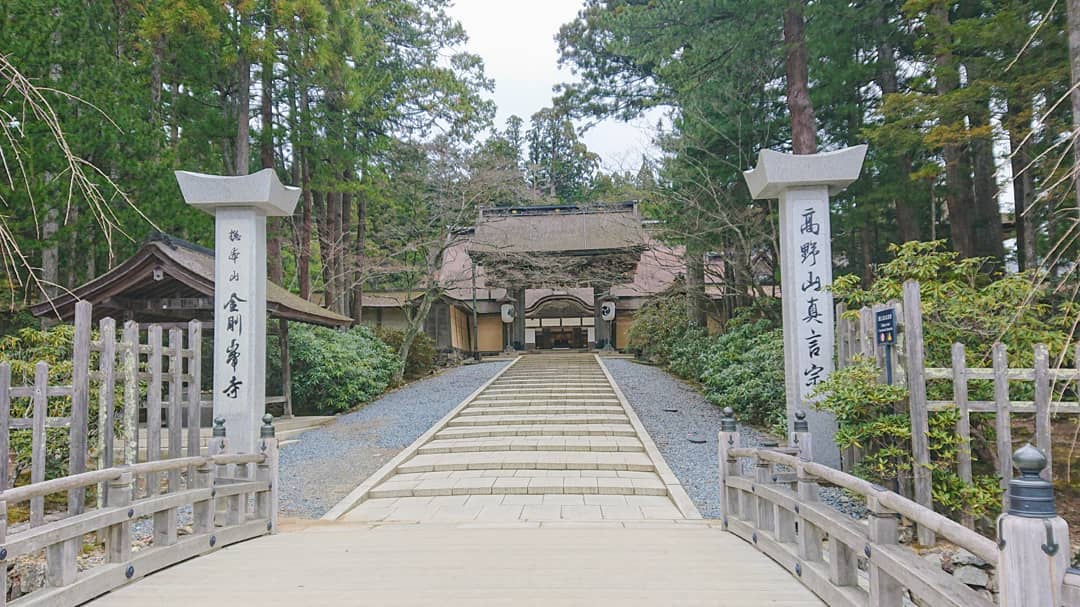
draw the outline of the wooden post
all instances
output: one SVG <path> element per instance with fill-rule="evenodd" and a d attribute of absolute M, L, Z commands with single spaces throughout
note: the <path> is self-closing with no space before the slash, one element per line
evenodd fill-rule
<path fill-rule="evenodd" d="M 106 533 L 106 547 L 107 561 L 111 563 L 122 563 L 130 560 L 131 550 L 131 516 L 125 520 L 108 527 Z M 125 469 L 118 478 L 109 482 L 109 495 L 107 506 L 111 508 L 119 508 L 130 507 L 133 491 L 133 474 Z"/>
<path fill-rule="evenodd" d="M 871 551 L 880 546 L 896 545 L 898 541 L 898 531 L 899 515 L 886 509 L 880 505 L 876 497 L 867 496 L 867 506 L 869 511 L 868 526 L 868 537 Z M 869 565 L 869 607 L 903 607 L 904 589 L 896 578 L 889 575 L 883 568 L 876 565 L 871 561 Z"/>
<path fill-rule="evenodd" d="M 835 316 L 837 328 L 836 333 L 837 363 L 837 368 L 841 369 L 849 365 L 851 352 L 850 333 L 850 320 L 843 317 L 847 309 L 845 303 L 837 303 L 836 306 Z"/>
<path fill-rule="evenodd" d="M 1063 581 L 1072 554 L 1068 526 L 1062 518 L 1056 515 L 1052 483 L 1039 476 L 1047 462 L 1045 455 L 1028 443 L 1016 451 L 1012 459 L 1022 475 L 1010 482 L 1008 511 L 998 519 L 998 582 L 1000 607 L 1043 607 L 1063 605 Z"/>
<path fill-rule="evenodd" d="M 229 447 L 226 435 L 225 421 L 224 417 L 219 416 L 214 418 L 213 422 L 212 435 L 208 442 L 207 449 L 209 455 L 216 455 L 226 453 Z M 214 465 L 212 489 L 216 489 L 219 479 L 225 479 L 228 475 L 228 465 Z M 219 505 L 224 503 L 224 500 L 212 499 L 211 515 L 211 527 L 216 523 L 220 509 Z"/>
<path fill-rule="evenodd" d="M 212 495 L 209 499 L 193 502 L 193 534 L 204 534 L 211 533 L 214 528 L 215 500 Z M 207 462 L 195 468 L 193 484 L 195 488 L 213 490 L 214 483 L 213 474 L 213 466 Z"/>
<path fill-rule="evenodd" d="M 774 532 L 775 524 L 773 506 L 770 501 L 760 496 L 756 496 L 757 510 L 757 529 L 767 532 Z M 770 462 L 760 458 L 755 458 L 755 482 L 759 484 L 767 484 L 771 483 L 772 475 L 772 467 Z"/>
<path fill-rule="evenodd" d="M 281 355 L 282 385 L 283 396 L 285 400 L 283 408 L 283 417 L 288 418 L 293 417 L 293 407 L 291 391 L 291 358 L 289 346 L 289 327 L 287 319 L 281 318 L 279 321 L 279 343 Z"/>
<path fill-rule="evenodd" d="M 188 325 L 188 348 L 191 353 L 188 359 L 188 373 L 190 377 L 187 388 L 187 415 L 188 419 L 187 432 L 187 453 L 188 457 L 200 455 L 201 449 L 201 438 L 200 434 L 201 420 L 201 353 L 202 349 L 201 322 L 197 320 L 191 320 Z"/>
<path fill-rule="evenodd" d="M 32 401 L 33 413 L 31 457 L 31 483 L 38 483 L 45 480 L 46 438 L 45 428 L 47 415 L 48 364 L 42 361 L 35 364 L 35 376 Z M 38 496 L 31 499 L 30 523 L 33 528 L 44 523 L 44 497 Z"/>
<path fill-rule="evenodd" d="M 793 442 L 799 450 L 799 464 L 796 469 L 798 501 L 803 504 L 818 502 L 819 488 L 816 480 L 805 472 L 801 462 L 813 462 L 812 441 L 812 436 L 805 421 L 805 413 L 798 411 L 796 415 L 796 421 L 794 425 Z M 808 562 L 819 562 L 823 560 L 822 542 L 823 536 L 821 530 L 799 512 L 797 516 L 798 532 L 796 539 L 799 557 Z"/>
<path fill-rule="evenodd" d="M 69 474 L 78 474 L 86 471 L 88 444 L 89 389 L 90 344 L 92 321 L 92 305 L 86 301 L 78 301 L 75 306 L 75 330 L 73 348 L 72 391 L 70 424 L 69 433 Z M 68 509 L 70 515 L 82 514 L 85 507 L 85 488 L 79 487 L 68 491 Z"/>
<path fill-rule="evenodd" d="M 100 379 L 98 383 L 98 450 L 99 456 L 98 469 L 105 469 L 113 467 L 115 462 L 114 443 L 115 403 L 116 322 L 111 318 L 105 317 L 99 321 L 100 356 L 98 365 L 100 373 Z M 98 499 L 99 507 L 108 504 L 108 493 L 111 483 L 101 483 Z"/>
<path fill-rule="evenodd" d="M 271 415 L 267 414 L 263 416 L 263 425 L 260 432 L 260 450 L 267 458 L 256 467 L 256 480 L 269 482 L 269 490 L 256 495 L 256 513 L 258 517 L 267 519 L 268 523 L 267 531 L 273 534 L 277 534 L 279 468 L 278 467 L 278 443 L 272 423 L 273 419 Z"/>
<path fill-rule="evenodd" d="M 1012 475 L 1012 467 L 1009 457 L 1012 451 L 1011 442 L 1011 403 L 1009 399 L 1008 363 L 1006 346 L 998 341 L 992 349 L 994 384 L 996 447 L 998 455 L 998 469 L 1001 484 L 1003 508 L 1007 508 L 1008 504 L 1007 488 Z"/>
<path fill-rule="evenodd" d="M 0 491 L 7 490 L 12 485 L 9 476 L 10 446 L 10 390 L 11 376 L 10 363 L 0 363 L 0 455 L 3 459 L 0 469 Z"/>
<path fill-rule="evenodd" d="M 138 417 L 140 406 L 138 371 L 139 363 L 139 331 L 137 323 L 133 321 L 126 321 L 124 325 L 121 346 L 121 376 L 124 383 L 123 400 L 123 431 L 125 443 L 124 464 L 131 465 L 137 462 L 139 437 L 138 432 Z"/>
<path fill-rule="evenodd" d="M 169 333 L 169 402 L 167 423 L 168 427 L 168 459 L 180 458 L 183 452 L 182 403 L 181 395 L 183 388 L 182 370 L 183 364 L 183 334 L 180 328 L 172 328 Z M 173 492 L 180 489 L 180 470 L 171 470 L 168 475 L 168 491 Z"/>
<path fill-rule="evenodd" d="M 721 429 L 718 435 L 718 461 L 719 467 L 720 517 L 726 528 L 727 524 L 727 517 L 731 515 L 738 516 L 738 499 L 736 493 L 727 486 L 727 479 L 731 476 L 737 476 L 736 461 L 728 455 L 730 449 L 741 447 L 741 441 L 731 407 L 725 407 L 723 411 L 724 416 L 721 420 Z"/>
<path fill-rule="evenodd" d="M 162 424 L 161 413 L 162 379 L 162 329 L 160 325 L 151 325 L 148 330 L 148 339 L 150 351 L 148 365 L 150 380 L 148 385 L 146 423 L 147 444 L 146 449 L 146 461 L 156 461 L 160 459 L 161 453 L 161 428 Z M 157 495 L 160 491 L 158 473 L 153 472 L 146 474 L 147 496 Z"/>
<path fill-rule="evenodd" d="M 871 308 L 863 306 L 859 312 L 859 336 L 860 346 L 859 353 L 863 356 L 867 358 L 873 359 L 875 355 L 875 336 L 873 312 Z"/>
<path fill-rule="evenodd" d="M 958 410 L 958 418 L 956 428 L 960 441 L 958 448 L 957 459 L 958 474 L 961 480 L 969 486 L 972 482 L 972 471 L 970 419 L 968 405 L 968 385 L 965 346 L 961 343 L 954 343 L 951 350 L 951 362 L 953 374 L 953 384 L 954 400 Z M 970 529 L 974 529 L 974 517 L 966 511 L 961 514 L 961 523 Z"/>
<path fill-rule="evenodd" d="M 906 353 L 908 365 L 907 374 L 909 397 L 909 411 L 912 427 L 913 470 L 915 501 L 928 509 L 933 509 L 931 474 L 930 468 L 931 462 L 928 440 L 929 430 L 924 361 L 921 298 L 918 281 L 908 280 L 903 285 L 903 301 Z M 924 546 L 932 546 L 935 542 L 934 532 L 922 525 L 917 525 L 917 542 Z"/>
<path fill-rule="evenodd" d="M 7 554 L 5 550 L 0 556 L 0 571 L 4 571 L 0 585 L 0 607 L 6 606 L 6 599 L 8 591 L 7 560 Z M 6 544 L 7 536 L 7 508 L 6 501 L 0 500 L 0 545 Z"/>
<path fill-rule="evenodd" d="M 1053 480 L 1052 468 L 1053 460 L 1051 438 L 1051 430 L 1050 407 L 1051 394 L 1049 374 L 1049 354 L 1047 344 L 1036 344 L 1034 348 L 1034 396 L 1035 418 L 1035 444 L 1045 455 L 1047 462 L 1041 473 L 1042 477 L 1049 482 Z"/>

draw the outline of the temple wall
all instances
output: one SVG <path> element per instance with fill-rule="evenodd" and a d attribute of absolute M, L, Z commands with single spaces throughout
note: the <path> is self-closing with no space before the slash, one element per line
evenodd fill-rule
<path fill-rule="evenodd" d="M 503 324 L 499 315 L 480 315 L 478 319 L 478 341 L 480 352 L 500 352 L 503 348 L 503 333 L 504 329 Z"/>
<path fill-rule="evenodd" d="M 626 348 L 628 343 L 628 333 L 634 319 L 634 312 L 619 311 L 615 320 L 614 333 L 615 331 L 614 342 L 614 346 L 621 350 Z"/>

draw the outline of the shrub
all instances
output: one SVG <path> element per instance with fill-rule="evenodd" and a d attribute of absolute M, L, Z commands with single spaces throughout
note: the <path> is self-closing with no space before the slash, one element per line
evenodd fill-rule
<path fill-rule="evenodd" d="M 297 412 L 314 413 L 327 413 L 344 411 L 371 400 L 382 393 L 391 385 L 399 364 L 396 354 L 391 347 L 376 337 L 368 327 L 360 326 L 344 331 L 305 325 L 290 327 L 289 343 L 292 366 L 292 398 Z"/>
<path fill-rule="evenodd" d="M 911 421 L 903 406 L 907 396 L 906 387 L 877 383 L 881 372 L 873 361 L 857 356 L 852 365 L 836 371 L 825 381 L 819 384 L 813 395 L 821 398 L 816 408 L 833 412 L 839 427 L 834 439 L 840 449 L 855 447 L 862 450 L 863 457 L 853 470 L 856 475 L 887 487 L 896 488 L 911 481 L 913 466 L 911 443 Z M 931 452 L 932 491 L 935 508 L 953 517 L 963 512 L 978 518 L 993 513 L 1000 505 L 1000 491 L 996 476 L 978 475 L 972 484 L 964 483 L 955 472 L 957 454 L 961 441 L 955 430 L 959 414 L 955 409 L 930 413 L 928 438 Z"/>
<path fill-rule="evenodd" d="M 434 342 L 426 333 L 420 332 L 415 337 L 410 348 L 404 369 L 404 377 L 413 378 L 421 377 L 430 373 L 435 365 L 437 354 Z M 404 337 L 403 331 L 384 327 L 379 327 L 374 330 L 375 335 L 396 352 L 400 352 Z"/>
<path fill-rule="evenodd" d="M 726 333 L 711 337 L 703 328 L 690 327 L 687 321 L 685 296 L 668 296 L 652 300 L 641 309 L 629 331 L 631 346 L 644 356 L 666 365 L 676 375 L 703 384 L 705 398 L 720 406 L 731 406 L 743 422 L 761 426 L 770 426 L 783 422 L 785 406 L 782 332 L 767 320 L 754 321 L 743 315 L 730 321 Z"/>

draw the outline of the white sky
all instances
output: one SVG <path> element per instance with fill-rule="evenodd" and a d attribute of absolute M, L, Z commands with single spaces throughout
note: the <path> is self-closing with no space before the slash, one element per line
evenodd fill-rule
<path fill-rule="evenodd" d="M 568 69 L 559 69 L 557 44 L 553 38 L 562 24 L 572 21 L 583 3 L 579 0 L 457 0 L 448 12 L 461 22 L 470 37 L 465 49 L 484 58 L 486 75 L 495 81 L 494 100 L 498 107 L 495 124 L 501 130 L 508 117 L 516 114 L 524 120 L 527 129 L 530 116 L 541 108 L 551 105 L 554 85 L 573 79 Z M 605 121 L 589 129 L 583 138 L 590 150 L 600 155 L 605 171 L 628 170 L 636 172 L 640 165 L 643 153 L 654 156 L 657 150 L 650 144 L 657 117 L 657 113 L 631 124 L 610 120 Z"/>

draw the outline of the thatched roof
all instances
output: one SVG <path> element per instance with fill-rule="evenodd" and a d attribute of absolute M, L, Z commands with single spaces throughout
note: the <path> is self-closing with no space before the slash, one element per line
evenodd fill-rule
<path fill-rule="evenodd" d="M 484 216 L 477 226 L 469 247 L 471 252 L 484 253 L 533 253 L 594 254 L 642 247 L 645 237 L 640 218 L 634 213 L 620 209 L 609 211 L 584 210 L 560 213 Z"/>
<path fill-rule="evenodd" d="M 131 257 L 111 270 L 67 293 L 34 305 L 31 309 L 36 316 L 59 316 L 63 321 L 74 317 L 74 304 L 81 299 L 93 303 L 95 318 L 111 316 L 119 320 L 132 319 L 142 322 L 164 322 L 212 319 L 214 288 L 214 251 L 160 234 L 148 241 Z M 272 317 L 318 325 L 336 327 L 352 325 L 352 319 L 323 308 L 292 293 L 279 285 L 267 281 L 267 313 Z"/>

